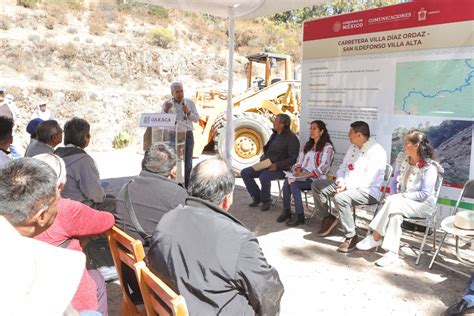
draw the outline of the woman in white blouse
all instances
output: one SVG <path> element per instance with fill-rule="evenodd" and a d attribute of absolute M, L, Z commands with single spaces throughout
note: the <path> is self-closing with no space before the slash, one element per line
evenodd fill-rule
<path fill-rule="evenodd" d="M 379 266 L 386 266 L 395 262 L 398 258 L 401 234 L 401 225 L 404 217 L 428 217 L 435 209 L 435 190 L 438 173 L 444 173 L 443 169 L 433 158 L 433 149 L 427 139 L 425 134 L 417 130 L 411 130 L 404 138 L 404 151 L 399 154 L 396 160 L 395 171 L 390 190 L 391 194 L 385 201 L 382 207 L 369 225 L 372 233 L 356 245 L 359 250 L 368 250 L 381 245 L 383 249 L 387 251 L 385 255 L 374 263 Z"/>
<path fill-rule="evenodd" d="M 297 226 L 305 222 L 301 193 L 302 190 L 309 190 L 314 179 L 319 178 L 325 178 L 330 169 L 334 154 L 334 148 L 331 141 L 324 122 L 319 120 L 316 120 L 310 123 L 310 138 L 304 147 L 297 160 L 292 176 L 286 178 L 283 187 L 283 210 L 281 214 L 277 219 L 278 222 L 286 222 L 286 226 Z M 295 216 L 291 219 L 291 196 L 293 196 L 295 207 Z"/>

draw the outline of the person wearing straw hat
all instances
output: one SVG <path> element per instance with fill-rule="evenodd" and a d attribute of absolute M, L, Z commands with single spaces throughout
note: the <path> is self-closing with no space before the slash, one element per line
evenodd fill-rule
<path fill-rule="evenodd" d="M 404 152 L 400 153 L 397 158 L 394 176 L 390 190 L 391 194 L 387 199 L 368 227 L 373 232 L 355 246 L 360 250 L 368 250 L 381 245 L 383 249 L 387 251 L 385 255 L 374 263 L 378 266 L 384 267 L 397 261 L 402 231 L 401 226 L 404 217 L 425 217 L 435 210 L 434 206 L 436 202 L 435 197 L 436 192 L 435 188 L 438 174 L 445 172 L 440 164 L 433 160 L 434 151 L 425 134 L 418 130 L 412 130 L 406 134 L 404 141 Z"/>
<path fill-rule="evenodd" d="M 441 223 L 441 227 L 445 232 L 460 236 L 474 236 L 474 211 L 460 211 L 454 215 L 446 217 Z M 462 299 L 456 303 L 450 306 L 446 311 L 445 315 L 449 316 L 462 315 L 467 312 L 474 310 L 474 273 L 473 273 L 468 283 L 466 290 Z"/>

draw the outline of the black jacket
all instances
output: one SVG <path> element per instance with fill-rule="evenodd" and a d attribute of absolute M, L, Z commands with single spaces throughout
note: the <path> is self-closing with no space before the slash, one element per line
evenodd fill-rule
<path fill-rule="evenodd" d="M 268 264 L 254 234 L 236 219 L 212 203 L 193 197 L 187 197 L 185 206 L 179 206 L 162 217 L 152 238 L 148 255 L 148 261 L 151 269 L 176 291 L 184 296 L 190 315 L 277 315 L 284 290 L 277 271 Z"/>
<path fill-rule="evenodd" d="M 264 154 L 261 158 L 261 160 L 270 159 L 271 162 L 276 164 L 278 170 L 284 170 L 288 171 L 295 164 L 299 154 L 300 143 L 296 135 L 292 132 L 290 128 L 286 128 L 280 135 L 275 131 L 274 131 L 266 145 L 264 147 Z"/>

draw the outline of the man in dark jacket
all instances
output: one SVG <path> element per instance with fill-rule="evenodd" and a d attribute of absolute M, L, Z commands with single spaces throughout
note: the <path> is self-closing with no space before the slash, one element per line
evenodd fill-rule
<path fill-rule="evenodd" d="M 128 184 L 124 185 L 117 196 L 116 209 L 114 213 L 116 220 L 116 225 L 121 228 L 133 238 L 141 240 L 146 247 L 148 246 L 148 238 L 144 239 L 143 233 L 139 233 L 137 228 L 130 217 L 131 212 L 127 207 L 126 196 L 127 194 L 134 211 L 137 220 L 145 233 L 151 237 L 162 216 L 167 212 L 175 208 L 180 204 L 184 204 L 187 196 L 186 190 L 180 186 L 175 180 L 176 176 L 176 164 L 177 158 L 173 148 L 162 142 L 157 142 L 149 147 L 144 156 L 142 163 L 142 172 Z"/>
<path fill-rule="evenodd" d="M 220 159 L 212 158 L 198 164 L 191 172 L 188 191 L 191 196 L 186 199 L 185 206 L 179 206 L 163 216 L 152 238 L 148 258 L 151 269 L 177 292 L 184 296 L 190 315 L 274 315 L 278 314 L 284 289 L 277 271 L 268 264 L 254 234 L 227 212 L 232 203 L 235 180 L 227 164 Z"/>
<path fill-rule="evenodd" d="M 274 127 L 272 136 L 264 147 L 264 153 L 259 161 L 271 160 L 271 165 L 267 168 L 258 171 L 251 167 L 244 168 L 241 172 L 241 176 L 249 193 L 254 201 L 248 205 L 251 207 L 256 207 L 262 202 L 261 210 L 266 211 L 270 209 L 272 204 L 270 191 L 271 189 L 271 181 L 285 178 L 283 171 L 289 171 L 296 161 L 299 153 L 300 144 L 296 135 L 291 131 L 290 127 L 291 121 L 289 116 L 285 114 L 278 114 L 273 121 Z M 261 185 L 260 189 L 256 183 L 255 178 L 259 178 Z"/>

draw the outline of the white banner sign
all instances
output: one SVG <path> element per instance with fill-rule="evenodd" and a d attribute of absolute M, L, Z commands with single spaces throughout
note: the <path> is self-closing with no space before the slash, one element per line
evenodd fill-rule
<path fill-rule="evenodd" d="M 176 118 L 176 114 L 166 113 L 144 113 L 141 115 L 140 122 L 140 127 L 173 127 L 175 126 Z"/>

